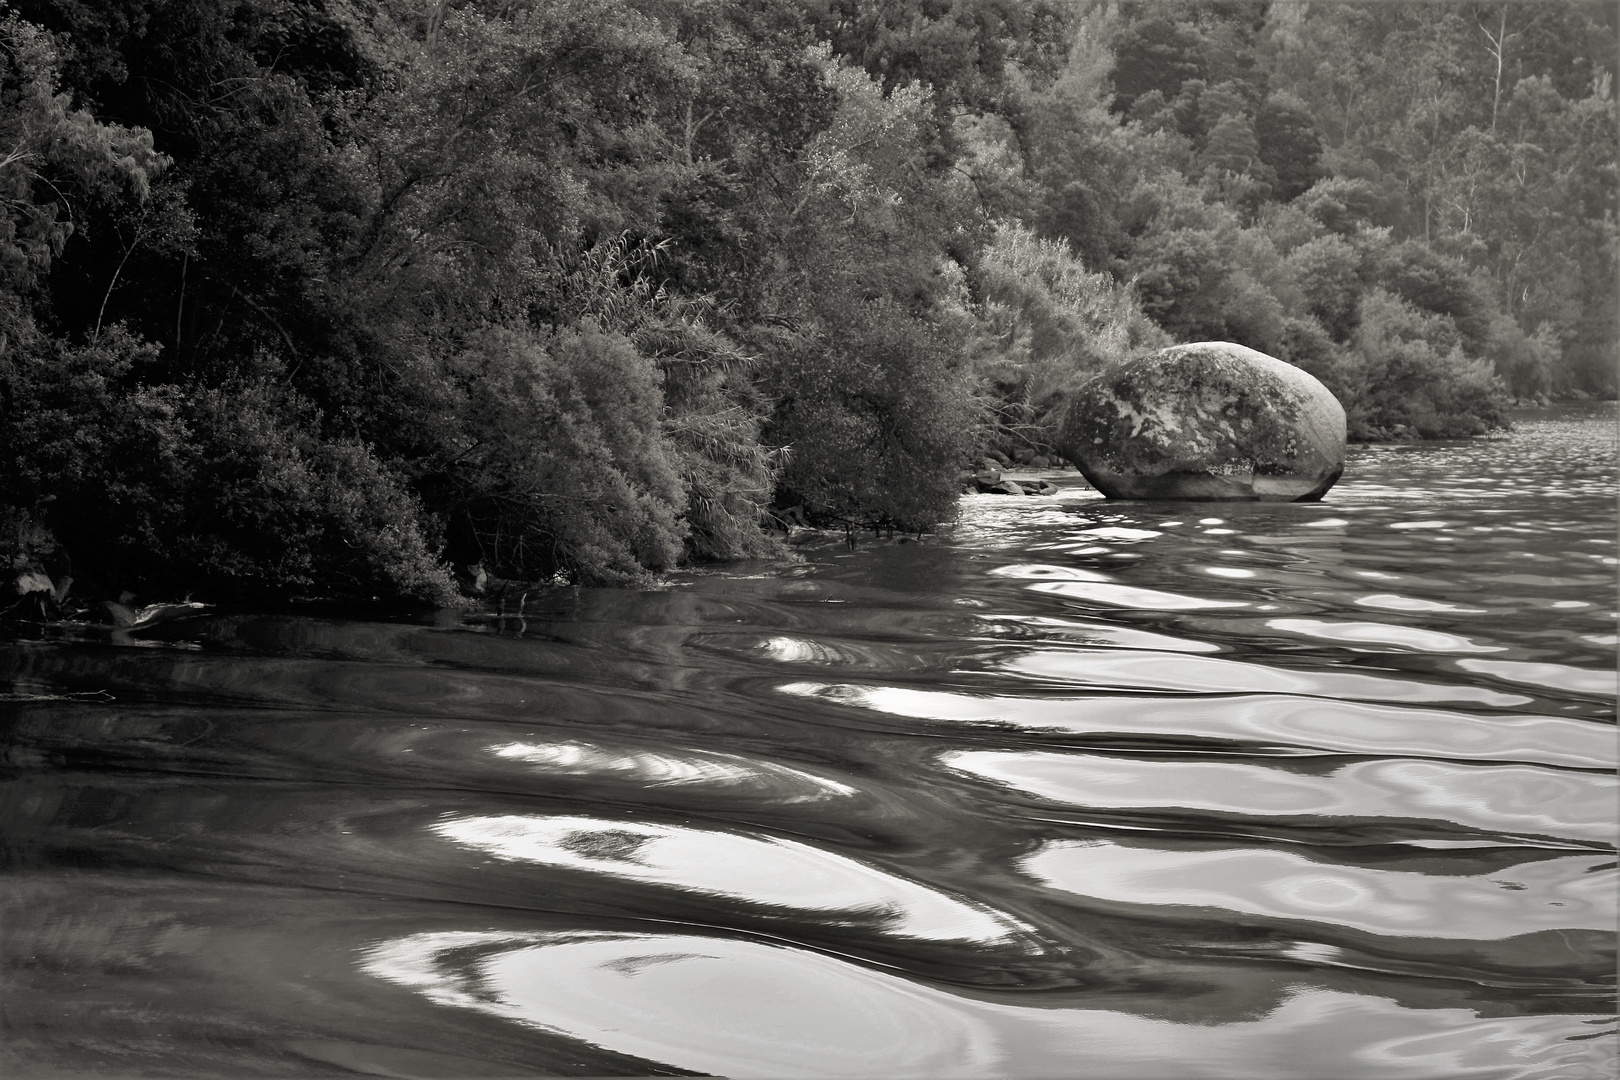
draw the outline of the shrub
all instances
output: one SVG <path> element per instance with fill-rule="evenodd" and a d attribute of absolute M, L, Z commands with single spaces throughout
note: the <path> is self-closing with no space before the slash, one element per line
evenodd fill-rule
<path fill-rule="evenodd" d="M 735 394 L 725 385 L 730 375 L 721 363 L 712 359 L 713 368 L 697 361 L 666 365 L 666 386 L 675 391 L 666 396 L 679 401 L 669 409 L 664 425 L 686 493 L 687 554 L 697 559 L 718 560 L 760 557 L 773 551 L 771 540 L 759 527 L 774 494 L 775 478 L 760 440 L 765 408 Z"/>
<path fill-rule="evenodd" d="M 1379 191 L 1366 179 L 1344 176 L 1328 176 L 1318 181 L 1290 203 L 1330 232 L 1349 237 L 1369 223 L 1386 215 L 1387 209 Z"/>
<path fill-rule="evenodd" d="M 774 477 L 758 435 L 769 408 L 752 384 L 757 361 L 711 325 L 719 313 L 712 297 L 674 292 L 659 282 L 670 244 L 631 243 L 626 234 L 598 239 L 590 248 L 557 254 L 548 286 L 548 306 L 623 334 L 640 354 L 656 362 L 663 379 L 663 429 L 687 499 L 686 553 L 693 558 L 721 560 L 763 556 L 773 550 L 773 541 L 760 527 L 774 490 Z"/>
<path fill-rule="evenodd" d="M 1555 377 L 1561 347 L 1551 324 L 1545 323 L 1533 334 L 1527 334 L 1508 316 L 1499 313 L 1493 316 L 1488 354 L 1496 371 L 1516 396 L 1525 397 L 1556 392 Z"/>
<path fill-rule="evenodd" d="M 1416 240 L 1408 240 L 1392 246 L 1375 261 L 1374 271 L 1376 283 L 1420 310 L 1450 318 L 1466 349 L 1475 355 L 1484 354 L 1490 331 L 1491 303 L 1485 287 L 1476 280 L 1466 264 Z"/>
<path fill-rule="evenodd" d="M 449 491 L 445 500 L 488 569 L 505 576 L 533 579 L 559 575 L 583 584 L 631 584 L 675 564 L 687 529 L 681 516 L 686 500 L 676 456 L 663 430 L 663 399 L 659 369 L 621 334 L 602 331 L 588 318 L 576 328 L 551 333 L 493 327 L 483 332 L 457 360 L 453 369 L 464 390 L 453 443 L 442 450 Z"/>
<path fill-rule="evenodd" d="M 171 561 L 178 566 L 196 565 L 261 591 L 293 584 L 350 594 L 375 592 L 443 603 L 452 601 L 455 590 L 447 572 L 434 556 L 436 538 L 418 502 L 367 446 L 352 440 L 320 439 L 318 418 L 307 404 L 272 386 L 249 385 L 194 391 L 183 404 L 182 413 L 198 452 L 187 463 L 191 486 L 181 507 L 188 523 L 174 540 Z M 173 521 L 154 522 L 153 539 L 174 531 Z"/>
<path fill-rule="evenodd" d="M 1065 242 L 1041 239 L 1019 224 L 1001 224 L 979 262 L 978 281 L 983 300 L 977 311 L 980 332 L 991 340 L 978 368 L 982 389 L 992 414 L 991 440 L 1010 449 L 1024 444 L 1044 451 L 1053 445 L 1069 393 L 1102 366 L 1169 343 L 1167 337 L 1142 311 L 1131 287 L 1119 285 L 1109 274 L 1089 272 Z"/>
<path fill-rule="evenodd" d="M 960 346 L 935 325 L 909 315 L 894 302 L 876 301 L 853 313 L 845 324 L 818 334 L 803 333 L 784 343 L 772 376 L 780 403 L 768 436 L 791 449 L 778 486 L 783 505 L 802 504 L 813 514 L 846 522 L 880 525 L 919 531 L 952 517 L 957 492 L 957 468 L 969 452 L 977 420 L 971 384 L 961 360 Z"/>
<path fill-rule="evenodd" d="M 1218 340 L 1236 342 L 1268 353 L 1276 351 L 1284 308 L 1276 292 L 1290 288 L 1286 278 L 1278 277 L 1276 251 L 1262 229 L 1243 227 L 1236 213 L 1228 207 L 1207 203 L 1195 189 L 1169 184 L 1152 197 L 1158 206 L 1133 250 L 1127 267 L 1134 276 L 1144 311 L 1176 341 Z"/>
<path fill-rule="evenodd" d="M 1504 406 L 1505 390 L 1487 360 L 1467 358 L 1461 348 L 1460 337 L 1448 318 L 1421 311 L 1385 290 L 1373 289 L 1363 299 L 1361 324 L 1345 363 L 1346 406 L 1352 437 L 1364 438 L 1400 423 L 1426 438 L 1471 436 L 1505 425 Z"/>
<path fill-rule="evenodd" d="M 453 583 L 435 557 L 422 509 L 400 480 L 359 442 L 325 440 L 314 408 L 290 392 L 264 382 L 219 386 L 135 385 L 134 374 L 156 354 L 117 327 L 78 349 L 59 345 L 6 365 L 4 431 L 11 480 L 2 494 L 14 506 L 33 511 L 56 532 L 78 564 L 121 587 L 232 596 L 284 596 L 289 589 L 404 596 L 434 603 L 454 600 Z"/>
<path fill-rule="evenodd" d="M 1321 381 L 1342 400 L 1347 396 L 1340 350 L 1328 332 L 1312 315 L 1284 317 L 1277 357 L 1306 371 Z"/>

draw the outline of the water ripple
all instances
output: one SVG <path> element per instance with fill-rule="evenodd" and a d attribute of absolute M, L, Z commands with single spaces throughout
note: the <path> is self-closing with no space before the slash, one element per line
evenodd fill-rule
<path fill-rule="evenodd" d="M 1265 622 L 1268 627 L 1309 637 L 1341 643 L 1350 646 L 1392 646 L 1405 650 L 1439 653 L 1485 653 L 1506 651 L 1504 646 L 1482 644 L 1460 635 L 1396 624 L 1306 619 L 1272 619 Z"/>
<path fill-rule="evenodd" d="M 1073 1074 L 1076 1067 L 1111 1080 L 1165 1080 L 1170 1077 L 1294 1080 L 1328 1062 L 1335 1080 L 1497 1080 L 1599 1076 L 1606 1048 L 1569 1039 L 1589 1033 L 1582 1016 L 1481 1017 L 1466 1009 L 1410 1009 L 1386 999 L 1298 986 L 1263 1014 L 1215 1023 L 1176 1023 L 1089 1002 L 1051 1001 L 1035 1008 L 965 997 L 830 957 L 769 943 L 690 935 L 587 932 L 553 934 L 465 931 L 426 933 L 377 943 L 361 954 L 364 971 L 447 1005 L 550 1031 L 670 1066 L 735 1077 L 1004 1077 L 1022 1080 Z"/>
<path fill-rule="evenodd" d="M 505 761 L 520 762 L 545 775 L 586 777 L 597 781 L 608 779 L 654 787 L 743 788 L 755 797 L 767 797 L 790 802 L 856 796 L 856 787 L 772 762 L 747 759 L 739 756 L 700 751 L 670 752 L 611 747 L 575 739 L 544 742 L 509 742 L 487 747 L 488 752 Z"/>
<path fill-rule="evenodd" d="M 647 884 L 663 885 L 768 906 L 839 915 L 852 922 L 877 921 L 892 935 L 940 941 L 1013 942 L 1028 930 L 1007 916 L 902 879 L 844 857 L 793 841 L 744 833 L 572 816 L 497 815 L 453 817 L 431 826 L 435 835 L 504 859 L 606 875 Z"/>
<path fill-rule="evenodd" d="M 1614 671 L 1600 671 L 1553 663 L 1534 663 L 1498 660 L 1465 659 L 1457 661 L 1458 666 L 1467 671 L 1488 675 L 1500 679 L 1554 690 L 1596 695 L 1612 698 L 1620 691 L 1620 679 Z"/>
<path fill-rule="evenodd" d="M 1616 881 L 1613 856 L 1566 856 L 1523 863 L 1485 877 L 1458 877 L 1330 863 L 1298 851 L 1224 847 L 1218 850 L 1166 850 L 1098 841 L 1053 841 L 1021 861 L 1022 870 L 1050 886 L 1090 898 L 1137 905 L 1201 907 L 1273 919 L 1323 923 L 1388 936 L 1493 940 L 1546 930 L 1612 930 L 1616 920 Z"/>
<path fill-rule="evenodd" d="M 1518 761 L 1588 768 L 1616 766 L 1617 746 L 1612 726 L 1572 718 L 1510 715 L 1485 718 L 1458 712 L 1275 695 L 1204 696 L 1199 698 L 1025 697 L 905 687 L 809 682 L 778 684 L 777 692 L 920 720 L 1097 737 L 1144 736 L 1231 742 L 1260 747 L 1293 747 L 1325 752 L 1399 754 L 1456 759 Z"/>
<path fill-rule="evenodd" d="M 1221 658 L 1155 653 L 1144 650 L 1128 654 L 1072 648 L 1024 650 L 1004 660 L 998 667 L 1006 671 L 1043 678 L 1060 684 L 1176 691 L 1187 693 L 1286 693 L 1346 699 L 1404 702 L 1449 702 L 1505 707 L 1529 704 L 1533 698 L 1464 684 L 1443 685 L 1410 679 L 1352 673 L 1334 669 L 1302 671 Z"/>
<path fill-rule="evenodd" d="M 999 751 L 952 751 L 941 756 L 943 765 L 1058 802 L 1089 807 L 1122 808 L 1175 808 L 1243 815 L 1373 819 L 1387 818 L 1440 820 L 1491 834 L 1549 836 L 1607 845 L 1615 839 L 1614 810 L 1620 785 L 1612 775 L 1563 772 L 1530 766 L 1469 766 L 1410 760 L 1355 761 L 1324 775 L 1292 773 L 1274 765 L 1180 760 L 1134 760 L 1122 756 Z"/>

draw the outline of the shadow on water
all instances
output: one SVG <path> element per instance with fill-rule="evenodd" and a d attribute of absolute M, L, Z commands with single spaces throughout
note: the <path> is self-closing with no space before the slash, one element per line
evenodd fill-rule
<path fill-rule="evenodd" d="M 285 615 L 205 616 L 107 640 L 62 630 L 0 644 L 5 880 L 5 1075 L 600 1075 L 1574 1078 L 1612 1076 L 1616 834 L 1614 429 L 1610 412 L 1529 420 L 1505 440 L 1355 449 L 1346 478 L 1318 505 L 1107 503 L 1063 473 L 1056 498 L 965 497 L 961 523 L 927 544 L 813 548 L 801 562 L 682 577 L 657 592 L 555 591 L 496 621 L 367 622 Z"/>

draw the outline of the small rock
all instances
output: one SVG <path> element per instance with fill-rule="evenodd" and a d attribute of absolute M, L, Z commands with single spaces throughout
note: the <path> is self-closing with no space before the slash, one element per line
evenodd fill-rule
<path fill-rule="evenodd" d="M 1027 494 L 1023 486 L 1016 482 L 1011 480 L 1003 480 L 988 491 L 988 493 L 996 493 L 1022 496 Z"/>
<path fill-rule="evenodd" d="M 1052 466 L 1052 462 L 1046 456 L 1040 455 L 1036 455 L 1027 463 L 1032 467 L 1038 469 L 1046 469 Z"/>
<path fill-rule="evenodd" d="M 1013 461 L 1020 464 L 1028 464 L 1035 456 L 1035 451 L 1031 448 L 1027 447 L 1023 447 L 1015 450 L 1012 455 Z"/>

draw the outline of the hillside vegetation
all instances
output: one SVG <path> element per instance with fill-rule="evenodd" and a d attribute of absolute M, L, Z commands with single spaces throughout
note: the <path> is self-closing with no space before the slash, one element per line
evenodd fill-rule
<path fill-rule="evenodd" d="M 1615 9 L 1608 3 L 1094 3 L 1075 0 L 589 0 L 12 0 L 0 10 L 0 526 L 11 556 L 111 588 L 218 596 L 331 595 L 453 600 L 452 564 L 514 579 L 633 585 L 684 561 L 766 555 L 781 515 L 920 530 L 950 518 L 961 466 L 988 450 L 1047 449 L 1067 393 L 1105 362 L 1178 340 L 1230 339 L 1315 372 L 1346 404 L 1353 438 L 1469 436 L 1499 425 L 1509 397 L 1615 394 Z"/>

